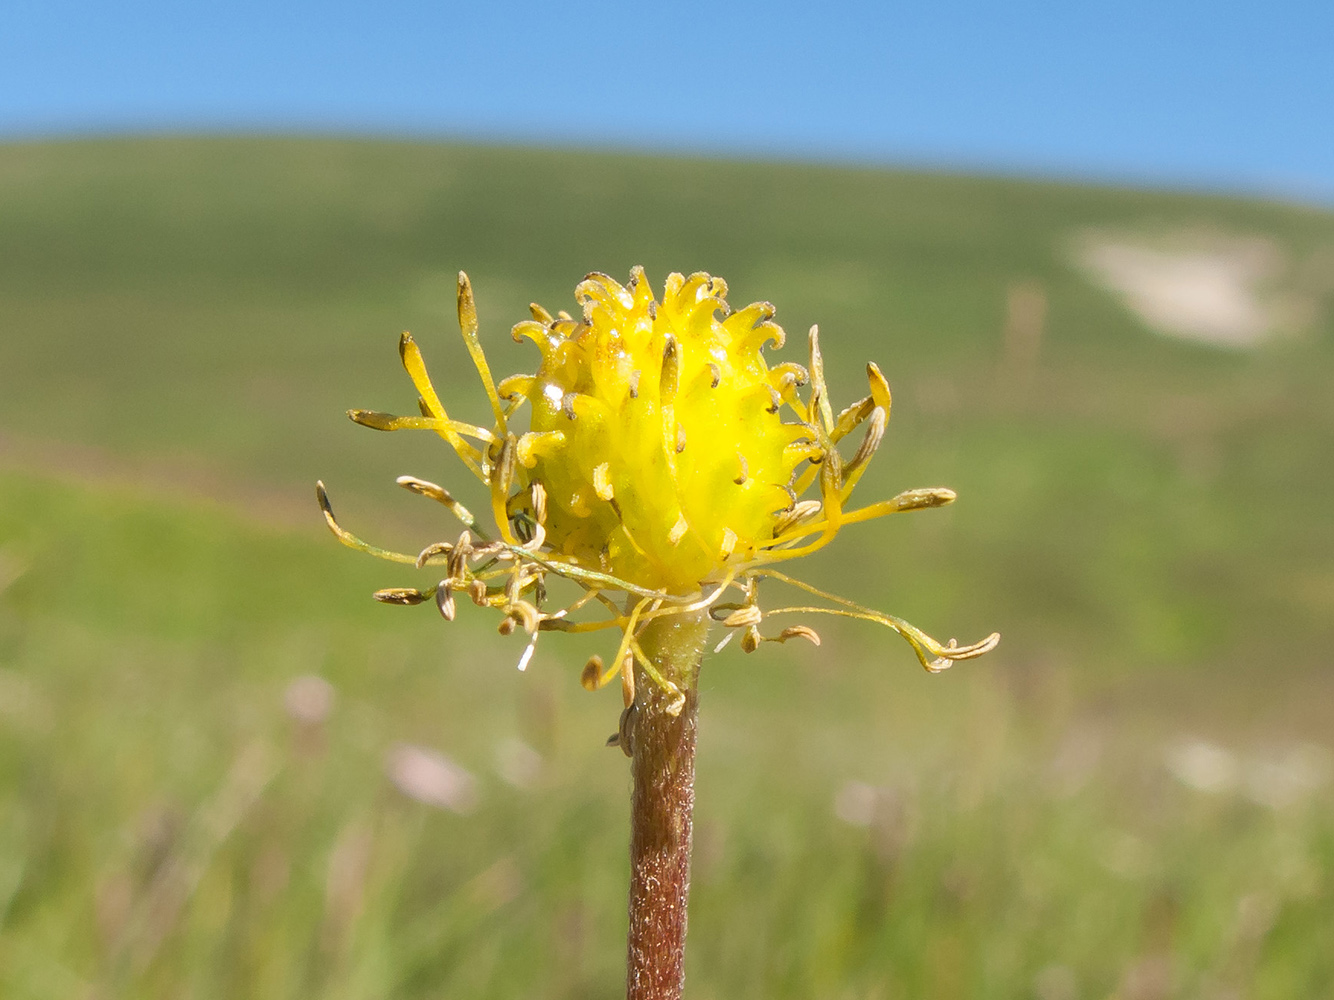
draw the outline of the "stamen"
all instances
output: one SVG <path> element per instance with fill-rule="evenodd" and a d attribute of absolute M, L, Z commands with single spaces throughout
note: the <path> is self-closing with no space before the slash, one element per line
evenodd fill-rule
<path fill-rule="evenodd" d="M 453 593 L 448 580 L 443 580 L 437 586 L 436 597 L 437 608 L 444 619 L 451 622 L 455 619 L 456 609 Z"/>
<path fill-rule="evenodd" d="M 410 476 L 399 476 L 396 481 L 398 485 L 414 493 L 430 498 L 447 507 L 464 526 L 477 532 L 481 538 L 487 537 L 475 525 L 475 518 L 466 508 L 441 487 L 433 483 Z"/>
<path fill-rule="evenodd" d="M 322 482 L 316 482 L 317 500 L 330 530 L 341 543 L 348 547 L 389 561 L 415 565 L 416 557 L 383 549 L 369 544 L 344 529 L 338 524 L 331 507 L 327 492 Z"/>
<path fill-rule="evenodd" d="M 594 489 L 598 497 L 605 502 L 613 500 L 613 486 L 609 477 L 609 462 L 603 462 L 593 468 L 592 479 Z"/>
<path fill-rule="evenodd" d="M 660 401 L 663 406 L 669 405 L 674 401 L 678 387 L 680 362 L 678 345 L 676 339 L 669 334 L 666 339 L 660 378 Z"/>
<path fill-rule="evenodd" d="M 762 639 L 757 627 L 753 625 L 744 631 L 740 643 L 741 649 L 746 653 L 753 653 L 758 649 Z"/>
<path fill-rule="evenodd" d="M 401 362 L 433 417 L 448 422 L 449 418 L 428 376 L 420 350 L 409 333 L 405 332 L 400 337 L 399 350 Z M 447 425 L 436 429 L 480 480 L 486 481 L 480 467 L 481 454 L 475 447 L 462 439 L 456 431 Z"/>
<path fill-rule="evenodd" d="M 488 606 L 488 588 L 485 582 L 479 579 L 473 579 L 469 587 L 470 597 L 476 605 L 483 607 Z"/>
<path fill-rule="evenodd" d="M 871 414 L 866 433 L 860 446 L 850 462 L 844 466 L 842 475 L 843 483 L 841 497 L 845 501 L 860 478 L 871 458 L 879 446 L 884 435 L 886 423 L 885 411 L 877 405 Z"/>
<path fill-rule="evenodd" d="M 534 634 L 538 631 L 538 627 L 541 620 L 541 616 L 537 609 L 529 602 L 522 600 L 516 600 L 509 607 L 508 614 L 513 618 L 530 634 Z"/>
<path fill-rule="evenodd" d="M 672 699 L 665 709 L 668 714 L 674 717 L 679 715 L 685 704 L 685 695 L 677 685 L 663 677 L 652 662 L 645 654 L 637 641 L 631 640 L 631 647 L 636 661 L 648 677 L 665 693 L 670 695 Z"/>
<path fill-rule="evenodd" d="M 806 500 L 798 502 L 788 511 L 779 517 L 775 522 L 774 531 L 775 538 L 779 538 L 797 525 L 818 515 L 822 509 L 822 502 L 815 500 Z"/>
<path fill-rule="evenodd" d="M 598 681 L 603 671 L 603 661 L 599 655 L 594 654 L 587 661 L 581 673 L 580 681 L 582 686 L 589 691 L 594 691 L 598 689 Z"/>
<path fill-rule="evenodd" d="M 817 632 L 808 626 L 796 625 L 784 629 L 776 636 L 764 640 L 783 643 L 792 638 L 803 638 L 810 642 L 817 647 L 821 645 L 821 639 Z"/>
<path fill-rule="evenodd" d="M 425 593 L 413 588 L 387 588 L 376 591 L 373 595 L 374 599 L 382 603 L 409 606 L 413 606 L 423 603 L 430 595 L 429 591 Z"/>
<path fill-rule="evenodd" d="M 770 569 L 755 570 L 756 575 L 773 578 L 841 606 L 841 608 L 805 607 L 778 608 L 766 613 L 770 616 L 791 613 L 815 613 L 854 618 L 878 623 L 890 628 L 909 642 L 925 669 L 933 673 L 946 669 L 955 661 L 976 658 L 994 649 L 1000 641 L 1000 633 L 993 633 L 984 639 L 967 646 L 944 645 L 905 621 L 894 616 L 878 612 Z"/>
<path fill-rule="evenodd" d="M 730 558 L 734 551 L 738 540 L 737 534 L 729 527 L 724 528 L 720 550 L 720 557 L 721 561 L 725 562 Z"/>
<path fill-rule="evenodd" d="M 448 429 L 458 434 L 464 434 L 489 443 L 495 441 L 495 436 L 484 428 L 458 421 L 440 419 L 432 416 L 407 417 L 394 415 L 382 412 L 357 409 L 349 409 L 346 414 L 352 421 L 362 426 L 381 431 L 392 431 L 406 429 L 423 429 L 440 431 Z"/>
<path fill-rule="evenodd" d="M 833 417 L 825 383 L 822 359 L 818 338 L 819 334 L 818 325 L 813 325 L 809 332 L 810 354 L 810 375 L 813 387 L 812 391 L 811 408 L 818 410 L 826 435 L 833 430 Z"/>
<path fill-rule="evenodd" d="M 448 556 L 453 550 L 453 543 L 442 541 L 430 544 L 418 554 L 416 561 L 416 568 L 420 569 L 426 566 L 434 557 L 442 555 Z"/>
<path fill-rule="evenodd" d="M 669 532 L 668 537 L 669 542 L 674 546 L 678 544 L 689 528 L 688 522 L 683 514 L 678 514 L 678 518 Z"/>
<path fill-rule="evenodd" d="M 459 323 L 467 348 L 482 381 L 493 410 L 500 432 L 504 433 L 506 429 L 506 421 L 496 388 L 478 336 L 478 321 L 475 303 L 470 281 L 465 273 L 460 271 L 458 277 L 457 301 Z"/>
<path fill-rule="evenodd" d="M 722 619 L 722 626 L 729 628 L 746 627 L 759 624 L 762 619 L 763 613 L 757 605 L 745 605 L 731 612 Z"/>
<path fill-rule="evenodd" d="M 545 526 L 547 514 L 547 494 L 544 486 L 540 481 L 534 480 L 530 486 L 530 492 L 534 516 L 539 526 Z"/>
<path fill-rule="evenodd" d="M 835 422 L 834 428 L 830 435 L 831 441 L 837 443 L 857 426 L 870 416 L 871 412 L 875 405 L 873 397 L 868 395 L 840 412 Z"/>
<path fill-rule="evenodd" d="M 736 485 L 744 485 L 748 478 L 748 466 L 744 454 L 738 452 L 737 455 L 740 467 L 740 474 L 732 480 Z"/>

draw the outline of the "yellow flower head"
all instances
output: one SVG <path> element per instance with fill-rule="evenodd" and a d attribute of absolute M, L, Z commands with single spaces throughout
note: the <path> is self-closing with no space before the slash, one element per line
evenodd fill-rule
<path fill-rule="evenodd" d="M 826 545 L 844 525 L 886 514 L 949 504 L 956 495 L 946 488 L 915 490 L 857 509 L 847 509 L 850 495 L 883 436 L 891 405 L 889 386 L 874 364 L 868 365 L 869 394 L 835 416 L 825 389 L 817 329 L 810 330 L 809 367 L 787 362 L 770 369 L 763 349 L 783 346 L 785 337 L 767 301 L 730 311 L 724 280 L 702 273 L 669 275 L 659 301 L 637 266 L 625 287 L 603 274 L 590 274 L 574 291 L 583 319 L 531 306 L 532 318 L 513 327 L 513 337 L 533 340 L 542 356 L 536 373 L 494 381 L 480 344 L 475 306 L 467 276 L 459 273 L 459 317 L 464 339 L 491 402 L 491 429 L 451 420 L 428 378 L 419 348 L 406 332 L 399 343 L 402 360 L 419 393 L 420 416 L 400 417 L 358 409 L 349 414 L 355 422 L 381 430 L 415 428 L 436 430 L 488 489 L 498 537 L 482 532 L 473 516 L 439 486 L 407 476 L 399 484 L 447 505 L 466 527 L 459 539 L 432 544 L 415 557 L 374 548 L 349 534 L 335 521 L 322 485 L 317 490 L 329 526 L 344 544 L 394 561 L 445 565 L 448 574 L 432 589 L 396 588 L 376 593 L 382 602 L 416 604 L 433 597 L 445 618 L 454 618 L 456 592 L 503 611 L 502 632 L 521 627 L 531 636 L 520 665 L 525 667 L 541 631 L 620 628 L 622 642 L 608 670 L 596 656 L 585 669 L 584 684 L 594 688 L 620 675 L 631 698 L 634 661 L 662 686 L 674 690 L 639 650 L 635 635 L 651 618 L 709 607 L 724 626 L 741 631 L 743 649 L 756 649 L 764 617 L 795 613 L 832 613 L 873 620 L 900 632 L 930 671 L 993 649 L 998 634 L 970 646 L 942 645 L 907 623 L 802 584 L 773 567 Z M 836 607 L 758 608 L 757 584 L 769 577 L 832 601 Z M 544 579 L 549 572 L 575 581 L 584 592 L 570 607 L 548 612 Z M 866 429 L 850 459 L 841 457 L 839 441 L 863 425 Z M 610 616 L 579 622 L 569 616 L 596 601 Z M 792 626 L 772 638 L 819 638 L 806 626 Z M 514 424 L 523 403 L 530 405 L 526 432 Z M 742 599 L 723 602 L 733 588 Z"/>

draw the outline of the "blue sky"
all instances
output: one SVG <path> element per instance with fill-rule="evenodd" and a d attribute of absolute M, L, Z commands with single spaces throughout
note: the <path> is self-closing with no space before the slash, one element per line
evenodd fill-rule
<path fill-rule="evenodd" d="M 512 0 L 455 4 L 221 0 L 215 3 L 4 0 L 0 28 L 0 139 L 143 130 L 305 130 L 411 135 L 930 166 L 1237 190 L 1334 202 L 1334 2 L 1294 2 L 945 3 L 831 5 L 821 13 L 810 3 L 542 4 Z"/>

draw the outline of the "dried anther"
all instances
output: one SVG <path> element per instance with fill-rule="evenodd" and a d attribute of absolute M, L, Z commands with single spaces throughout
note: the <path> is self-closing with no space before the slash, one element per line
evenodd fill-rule
<path fill-rule="evenodd" d="M 429 595 L 412 588 L 389 588 L 376 591 L 373 595 L 374 599 L 382 603 L 410 606 L 422 603 Z"/>

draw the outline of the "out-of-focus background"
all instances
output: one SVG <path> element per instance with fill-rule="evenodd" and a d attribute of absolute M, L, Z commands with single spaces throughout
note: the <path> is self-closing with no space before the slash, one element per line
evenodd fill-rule
<path fill-rule="evenodd" d="M 374 605 L 373 588 L 432 582 L 338 547 L 322 526 L 311 486 L 323 477 L 345 522 L 368 538 L 412 551 L 458 529 L 392 484 L 404 472 L 463 488 L 465 471 L 433 436 L 374 434 L 345 420 L 348 406 L 411 412 L 415 397 L 394 353 L 399 331 L 412 329 L 455 412 L 486 411 L 453 319 L 454 273 L 471 274 L 494 368 L 531 371 L 536 359 L 507 335 L 532 301 L 573 310 L 572 285 L 589 270 L 708 271 L 728 278 L 734 303 L 771 299 L 794 344 L 818 321 L 836 403 L 860 394 L 865 360 L 878 360 L 896 394 L 889 434 L 859 493 L 949 484 L 956 506 L 854 527 L 804 569 L 805 578 L 966 642 L 1000 629 L 999 651 L 926 677 L 903 643 L 868 626 L 819 623 L 824 645 L 725 651 L 705 663 L 688 995 L 704 998 L 1302 998 L 1334 995 L 1334 164 L 1327 6 L 1127 4 L 1079 13 L 1033 4 L 824 12 L 798 5 L 541 8 L 536 5 L 117 5 L 83 1 L 12 8 L 0 39 L 0 994 L 7 998 L 618 997 L 623 966 L 628 770 L 602 742 L 617 724 L 619 693 L 584 693 L 577 672 L 597 643 L 551 635 L 524 674 L 513 668 L 523 643 L 469 606 L 448 626 L 431 610 Z"/>

